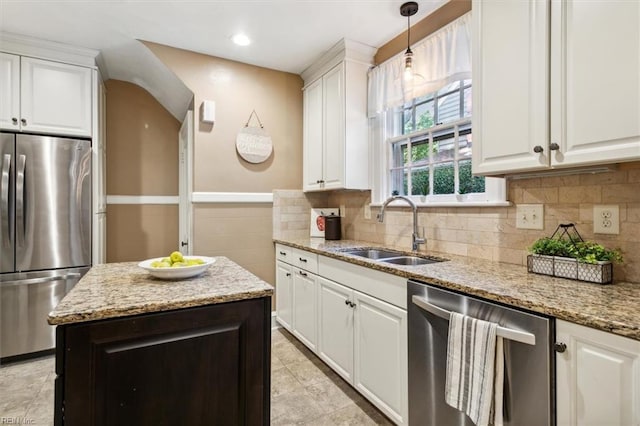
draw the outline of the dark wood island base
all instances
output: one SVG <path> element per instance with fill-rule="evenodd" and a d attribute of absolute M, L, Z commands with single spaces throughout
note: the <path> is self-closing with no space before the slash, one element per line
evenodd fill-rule
<path fill-rule="evenodd" d="M 268 425 L 270 413 L 270 325 L 271 297 L 258 298 L 189 308 L 71 324 L 62 324 L 57 327 L 55 426 L 187 425 Z"/>

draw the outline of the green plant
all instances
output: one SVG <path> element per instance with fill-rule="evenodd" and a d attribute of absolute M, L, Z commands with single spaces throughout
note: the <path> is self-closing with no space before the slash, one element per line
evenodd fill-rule
<path fill-rule="evenodd" d="M 546 237 L 535 240 L 533 245 L 529 247 L 529 251 L 534 254 L 542 255 L 566 257 L 574 257 L 570 255 L 573 253 L 574 247 L 573 243 L 569 240 L 561 239 L 553 239 Z"/>
<path fill-rule="evenodd" d="M 575 243 L 568 239 L 552 239 L 548 237 L 544 237 L 537 240 L 529 247 L 529 251 L 534 254 L 574 258 L 580 262 L 593 264 L 602 261 L 609 261 L 619 263 L 623 263 L 623 258 L 620 249 L 608 249 L 600 244 L 590 241 Z"/>
<path fill-rule="evenodd" d="M 623 263 L 623 258 L 620 249 L 608 249 L 600 244 L 590 241 L 580 242 L 575 245 L 575 257 L 581 262 L 593 264 L 600 261 L 609 261 L 617 263 Z"/>

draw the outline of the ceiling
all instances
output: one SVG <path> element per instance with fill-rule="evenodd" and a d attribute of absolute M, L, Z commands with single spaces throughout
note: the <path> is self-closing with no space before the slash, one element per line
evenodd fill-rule
<path fill-rule="evenodd" d="M 184 115 L 184 105 L 168 106 L 160 97 L 173 86 L 183 93 L 185 88 L 176 87 L 179 82 L 165 80 L 173 78 L 165 71 L 153 70 L 160 64 L 139 40 L 144 40 L 264 67 L 299 74 L 342 38 L 348 38 L 377 48 L 406 29 L 407 20 L 400 15 L 399 8 L 404 0 L 113 0 L 0 0 L 0 29 L 5 32 L 23 35 L 99 50 L 101 54 L 100 65 L 104 77 L 127 81 L 140 85 L 150 92 L 180 120 Z M 418 21 L 448 0 L 419 0 L 420 11 L 412 18 L 412 24 Z M 250 46 L 242 47 L 234 44 L 230 38 L 241 31 L 252 39 Z M 172 93 L 163 95 L 171 103 Z"/>

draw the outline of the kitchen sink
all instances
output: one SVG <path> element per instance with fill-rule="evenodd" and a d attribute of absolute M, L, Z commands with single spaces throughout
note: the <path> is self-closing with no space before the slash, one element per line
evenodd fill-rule
<path fill-rule="evenodd" d="M 353 255 L 385 263 L 409 266 L 417 266 L 445 261 L 447 259 L 434 258 L 408 255 L 400 251 L 378 248 L 355 248 L 342 251 L 342 253 Z"/>
<path fill-rule="evenodd" d="M 401 256 L 397 257 L 393 257 L 389 258 L 381 259 L 381 262 L 399 265 L 413 266 L 429 264 L 434 263 L 441 262 L 444 260 L 438 259 L 433 259 L 414 256 Z"/>
<path fill-rule="evenodd" d="M 402 252 L 383 249 L 368 248 L 366 249 L 349 249 L 342 252 L 345 253 L 370 259 L 375 260 L 402 256 L 404 254 Z"/>

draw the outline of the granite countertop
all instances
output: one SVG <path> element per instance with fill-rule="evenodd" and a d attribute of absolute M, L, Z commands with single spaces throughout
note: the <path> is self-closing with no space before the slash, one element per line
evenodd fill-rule
<path fill-rule="evenodd" d="M 134 262 L 95 265 L 62 300 L 48 316 L 48 322 L 53 325 L 67 324 L 185 308 L 270 296 L 273 294 L 273 287 L 225 257 L 216 257 L 215 262 L 203 273 L 195 277 L 173 281 L 154 278 Z"/>
<path fill-rule="evenodd" d="M 392 265 L 344 253 L 345 249 L 359 247 L 382 247 L 378 244 L 351 240 L 331 241 L 310 238 L 298 240 L 273 240 L 278 243 L 408 278 L 424 281 L 446 288 L 525 309 L 597 329 L 640 340 L 640 284 L 625 282 L 603 285 L 528 273 L 525 266 L 483 260 L 440 253 L 419 253 L 449 259 L 445 262 L 416 266 Z"/>

